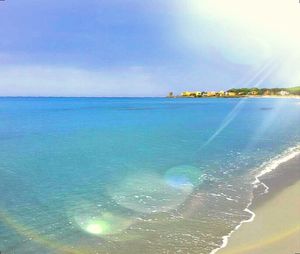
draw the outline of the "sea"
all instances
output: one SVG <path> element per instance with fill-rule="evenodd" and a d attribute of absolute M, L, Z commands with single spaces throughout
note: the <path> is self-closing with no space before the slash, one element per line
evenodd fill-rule
<path fill-rule="evenodd" d="M 229 236 L 242 222 L 251 221 L 254 215 L 248 208 L 252 201 L 254 188 L 260 188 L 264 191 L 257 177 L 276 168 L 271 166 L 300 152 L 300 100 L 295 99 L 259 98 L 201 98 L 197 99 L 183 98 L 56 98 L 1 97 L 0 102 L 0 250 L 2 254 L 46 254 L 63 253 L 94 254 L 98 253 L 119 254 L 129 254 L 216 253 L 221 246 L 225 246 Z"/>

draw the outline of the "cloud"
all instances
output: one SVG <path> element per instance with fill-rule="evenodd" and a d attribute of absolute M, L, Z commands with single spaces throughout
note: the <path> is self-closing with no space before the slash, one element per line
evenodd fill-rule
<path fill-rule="evenodd" d="M 164 78 L 144 68 L 136 66 L 121 69 L 107 70 L 89 70 L 67 67 L 45 66 L 33 66 L 35 65 L 25 66 L 12 65 L 10 66 L 4 66 L 0 67 L 0 95 L 5 96 L 93 96 L 150 96 L 165 95 L 168 90 L 166 86 L 167 82 Z"/>
<path fill-rule="evenodd" d="M 297 27 L 300 22 L 300 6 L 297 1 L 275 0 L 223 0 L 169 0 L 163 1 L 155 0 L 150 3 L 142 3 L 136 0 L 128 1 L 121 5 L 122 0 L 110 1 L 101 1 L 91 0 L 89 5 L 78 3 L 66 12 L 65 6 L 69 6 L 70 0 L 64 0 L 59 6 L 50 2 L 45 5 L 32 0 L 25 4 L 5 5 L 6 10 L 0 18 L 4 25 L 0 33 L 3 38 L 0 44 L 0 95 L 87 96 L 162 96 L 171 91 L 178 93 L 184 90 L 228 89 L 235 86 L 254 85 L 253 77 L 258 73 L 257 80 L 265 86 L 300 84 L 300 73 L 298 69 L 300 62 L 300 34 Z M 272 73 L 268 80 L 262 79 L 267 73 Z M 29 10 L 35 10 L 36 16 L 31 16 Z"/>
<path fill-rule="evenodd" d="M 178 38 L 183 40 L 184 46 L 202 54 L 212 49 L 217 51 L 226 59 L 230 62 L 235 64 L 246 65 L 257 67 L 273 59 L 279 63 L 281 63 L 277 73 L 271 80 L 277 82 L 282 81 L 295 83 L 300 82 L 300 77 L 299 73 L 296 69 L 300 62 L 300 49 L 299 51 L 300 37 L 299 29 L 300 19 L 300 7 L 298 1 L 274 0 L 254 0 L 250 1 L 232 0 L 221 1 L 217 0 L 190 0 L 185 2 L 177 1 L 177 15 L 175 27 Z"/>

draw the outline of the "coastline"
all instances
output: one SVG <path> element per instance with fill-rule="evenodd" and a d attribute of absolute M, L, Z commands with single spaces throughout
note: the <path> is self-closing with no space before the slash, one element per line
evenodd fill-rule
<path fill-rule="evenodd" d="M 265 253 L 280 254 L 286 254 L 300 252 L 300 214 L 300 206 L 298 198 L 300 191 L 300 155 L 299 146 L 290 149 L 270 162 L 262 165 L 262 170 L 255 176 L 253 198 L 249 205 L 244 209 L 252 216 L 247 220 L 242 221 L 239 225 L 227 235 L 223 237 L 222 245 L 218 248 L 213 250 L 210 254 L 232 254 L 236 253 L 247 254 L 261 254 Z"/>
<path fill-rule="evenodd" d="M 264 95 L 260 96 L 247 96 L 244 98 L 275 98 L 290 99 L 300 99 L 300 96 L 298 95 L 281 96 L 272 95 Z"/>
<path fill-rule="evenodd" d="M 245 96 L 205 96 L 201 97 L 185 96 L 178 96 L 168 97 L 168 96 L 165 98 L 174 99 L 208 99 L 206 98 L 214 99 L 212 98 L 220 99 L 241 98 L 239 99 L 256 98 L 261 98 L 280 99 L 300 99 L 300 95 L 290 95 L 286 96 L 272 95 L 249 95 Z"/>

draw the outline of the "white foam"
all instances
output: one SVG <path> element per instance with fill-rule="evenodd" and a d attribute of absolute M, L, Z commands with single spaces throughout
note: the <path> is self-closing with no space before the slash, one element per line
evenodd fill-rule
<path fill-rule="evenodd" d="M 254 220 L 255 216 L 256 216 L 254 212 L 249 209 L 249 207 L 252 203 L 252 202 L 247 205 L 247 207 L 243 210 L 246 212 L 247 212 L 252 215 L 251 216 L 249 219 L 241 221 L 229 234 L 222 237 L 222 245 L 219 247 L 213 250 L 212 250 L 210 254 L 214 254 L 218 252 L 221 249 L 225 248 L 227 246 L 229 239 L 234 232 L 239 229 L 242 225 L 242 224 L 246 223 L 251 222 Z"/>
<path fill-rule="evenodd" d="M 275 169 L 281 164 L 290 160 L 294 158 L 298 155 L 300 154 L 300 145 L 297 145 L 297 146 L 287 149 L 287 150 L 278 156 L 274 158 L 268 162 L 263 164 L 261 168 L 263 168 L 264 169 L 260 171 L 260 173 L 255 176 L 255 180 L 252 184 L 256 186 L 258 184 L 262 184 L 259 178 L 266 174 L 270 173 L 271 172 Z M 265 186 L 268 188 L 266 185 Z"/>
<path fill-rule="evenodd" d="M 300 144 L 296 146 L 288 149 L 281 154 L 277 156 L 269 161 L 263 164 L 260 168 L 260 172 L 256 175 L 255 174 L 255 179 L 252 183 L 254 187 L 257 187 L 260 183 L 265 189 L 264 194 L 268 193 L 269 189 L 269 188 L 265 183 L 261 182 L 259 178 L 260 178 L 265 175 L 270 173 L 278 167 L 279 165 L 292 159 L 299 155 L 300 155 Z M 229 239 L 233 233 L 239 229 L 244 223 L 249 223 L 253 221 L 256 215 L 254 212 L 249 209 L 249 208 L 252 204 L 253 199 L 252 199 L 244 210 L 246 212 L 250 214 L 251 216 L 250 218 L 246 220 L 242 220 L 229 234 L 222 237 L 222 242 L 221 246 L 211 251 L 210 254 L 216 254 L 219 250 L 224 248 L 227 246 Z"/>

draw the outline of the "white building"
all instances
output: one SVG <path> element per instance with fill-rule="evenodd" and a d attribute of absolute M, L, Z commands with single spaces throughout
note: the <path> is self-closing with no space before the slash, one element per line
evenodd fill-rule
<path fill-rule="evenodd" d="M 278 93 L 280 96 L 286 96 L 290 94 L 288 93 L 290 92 L 286 91 L 283 90 Z"/>

